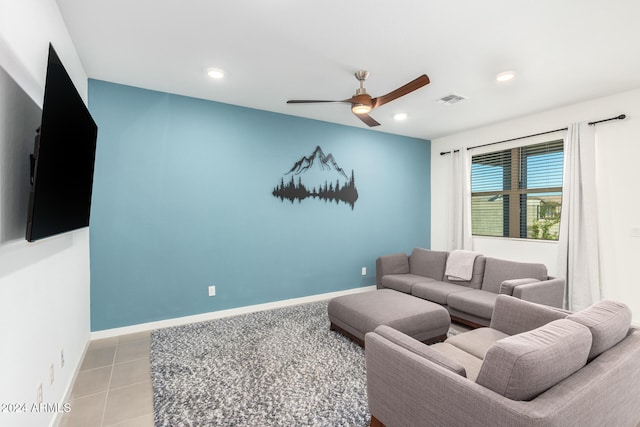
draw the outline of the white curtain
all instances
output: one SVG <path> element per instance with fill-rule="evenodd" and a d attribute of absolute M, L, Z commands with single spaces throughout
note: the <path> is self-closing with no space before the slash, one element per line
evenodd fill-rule
<path fill-rule="evenodd" d="M 598 227 L 595 179 L 595 128 L 585 123 L 577 123 L 569 126 L 564 142 L 564 166 L 562 204 L 558 252 L 558 275 L 566 277 L 565 306 L 570 310 L 581 310 L 601 299 L 599 257 Z"/>
<path fill-rule="evenodd" d="M 461 148 L 457 150 L 452 150 L 450 157 L 450 176 L 449 213 L 448 236 L 448 247 L 449 251 L 459 249 L 472 250 L 471 209 L 471 194 L 470 157 L 466 148 Z"/>

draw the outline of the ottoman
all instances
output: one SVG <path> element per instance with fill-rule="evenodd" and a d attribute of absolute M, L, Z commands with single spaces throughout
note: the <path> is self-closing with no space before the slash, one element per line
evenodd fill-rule
<path fill-rule="evenodd" d="M 378 325 L 386 325 L 427 344 L 444 340 L 450 326 L 450 317 L 448 311 L 443 307 L 439 305 L 408 294 L 389 289 L 381 289 L 372 291 L 347 295 L 334 298 L 328 302 L 328 316 L 331 323 L 330 329 L 342 333 L 363 346 L 365 333 L 372 332 Z"/>

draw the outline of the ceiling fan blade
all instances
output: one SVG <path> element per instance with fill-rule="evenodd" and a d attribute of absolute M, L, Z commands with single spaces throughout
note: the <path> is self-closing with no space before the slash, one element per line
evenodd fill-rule
<path fill-rule="evenodd" d="M 288 100 L 287 103 L 289 104 L 310 103 L 350 103 L 350 100 Z"/>
<path fill-rule="evenodd" d="M 379 125 L 381 124 L 367 114 L 353 114 L 357 117 L 370 127 L 374 127 Z"/>
<path fill-rule="evenodd" d="M 430 81 L 427 75 L 424 74 L 419 77 L 395 90 L 385 95 L 373 99 L 373 108 L 376 108 L 387 103 L 412 92 L 430 83 Z"/>

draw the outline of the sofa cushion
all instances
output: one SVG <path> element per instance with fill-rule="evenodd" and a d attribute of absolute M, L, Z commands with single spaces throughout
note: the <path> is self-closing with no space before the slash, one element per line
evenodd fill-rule
<path fill-rule="evenodd" d="M 471 314 L 475 316 L 487 319 L 491 319 L 496 298 L 498 294 L 496 293 L 472 289 L 466 292 L 461 292 L 449 294 L 447 298 L 447 303 L 450 307 L 462 312 Z"/>
<path fill-rule="evenodd" d="M 618 302 L 605 300 L 599 302 L 584 310 L 569 315 L 567 319 L 577 322 L 589 328 L 592 335 L 592 344 L 589 356 L 589 361 L 620 342 L 626 336 L 629 330 L 632 315 L 630 309 L 625 304 Z"/>
<path fill-rule="evenodd" d="M 414 248 L 409 258 L 409 269 L 411 274 L 419 275 L 440 281 L 443 278 L 448 252 L 444 251 L 435 251 L 418 248 Z"/>
<path fill-rule="evenodd" d="M 464 367 L 454 359 L 432 348 L 421 342 L 386 325 L 381 325 L 375 329 L 375 333 L 404 348 L 448 370 L 466 378 L 466 372 Z"/>
<path fill-rule="evenodd" d="M 376 261 L 376 267 L 383 271 L 387 274 L 404 274 L 409 273 L 409 260 L 408 256 L 404 253 L 399 253 L 395 254 L 387 255 L 379 257 Z"/>
<path fill-rule="evenodd" d="M 430 282 L 422 282 L 413 284 L 411 291 L 412 295 L 434 302 L 444 305 L 446 305 L 448 295 L 453 293 L 467 291 L 471 290 L 466 286 L 453 284 L 440 281 L 432 281 Z"/>
<path fill-rule="evenodd" d="M 382 287 L 391 289 L 405 293 L 410 293 L 413 285 L 419 282 L 424 282 L 435 281 L 435 279 L 431 279 L 426 277 L 413 274 L 393 274 L 389 275 L 384 275 L 381 280 Z"/>
<path fill-rule="evenodd" d="M 571 375 L 586 364 L 591 344 L 591 334 L 588 328 L 578 323 L 565 319 L 561 319 L 527 332 L 499 340 L 488 351 L 479 372 L 476 382 L 481 385 L 512 400 L 530 400 Z"/>
<path fill-rule="evenodd" d="M 543 264 L 535 263 L 528 263 L 511 261 L 493 258 L 487 258 L 486 261 L 483 279 L 481 289 L 490 292 L 499 293 L 501 284 L 506 280 L 524 278 L 530 278 L 540 280 L 547 280 L 547 269 Z"/>
<path fill-rule="evenodd" d="M 450 337 L 445 342 L 461 349 L 481 359 L 484 359 L 488 350 L 499 340 L 510 336 L 493 328 L 483 327 Z"/>

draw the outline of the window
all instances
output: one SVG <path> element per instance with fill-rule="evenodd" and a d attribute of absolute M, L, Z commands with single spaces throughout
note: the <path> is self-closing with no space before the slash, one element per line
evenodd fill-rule
<path fill-rule="evenodd" d="M 562 194 L 563 152 L 563 141 L 560 140 L 482 154 L 472 156 L 471 179 L 471 189 L 472 231 L 473 235 L 551 240 L 558 240 Z"/>

